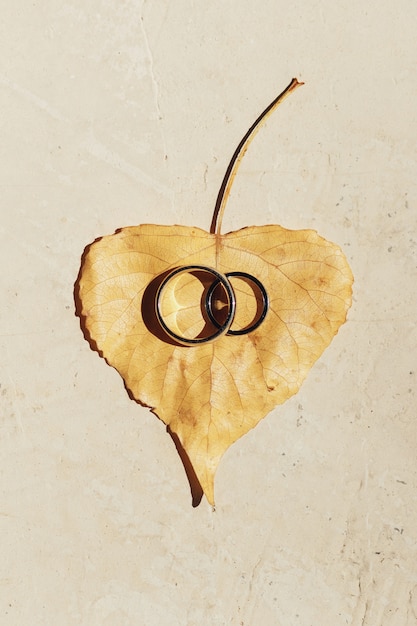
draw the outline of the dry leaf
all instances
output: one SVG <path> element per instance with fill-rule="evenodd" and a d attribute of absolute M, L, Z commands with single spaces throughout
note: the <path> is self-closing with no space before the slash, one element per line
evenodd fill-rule
<path fill-rule="evenodd" d="M 208 501 L 214 503 L 214 475 L 220 459 L 230 445 L 256 425 L 268 412 L 298 391 L 309 370 L 344 322 L 351 302 L 352 275 L 346 259 L 338 246 L 325 240 L 312 230 L 291 231 L 275 225 L 249 227 L 223 235 L 217 227 L 214 232 L 183 226 L 140 225 L 126 228 L 96 241 L 86 250 L 77 287 L 83 323 L 92 344 L 122 376 L 128 389 L 137 401 L 151 408 L 177 436 L 189 458 Z M 270 305 L 265 319 L 255 331 L 239 336 L 224 335 L 212 342 L 194 346 L 177 345 L 162 335 L 155 317 L 155 294 L 158 285 L 169 270 L 187 265 L 201 265 L 215 268 L 223 274 L 234 271 L 247 272 L 261 281 L 269 295 Z M 204 287 L 203 282 L 191 274 L 182 274 L 163 303 L 164 315 L 180 334 L 194 336 L 199 332 L 202 318 L 199 293 Z M 237 301 L 234 328 L 242 328 L 256 316 L 256 300 L 246 282 L 238 278 L 231 278 Z"/>
<path fill-rule="evenodd" d="M 212 343 L 189 347 L 173 345 L 161 339 L 149 329 L 144 319 L 152 315 L 153 299 L 143 302 L 143 296 L 153 279 L 178 266 L 197 264 L 216 267 L 217 236 L 203 230 L 182 226 L 142 225 L 123 229 L 94 243 L 85 256 L 79 291 L 86 328 L 107 362 L 118 370 L 135 399 L 151 408 L 178 436 L 189 457 L 209 502 L 214 503 L 213 478 L 220 458 L 230 445 L 254 426 L 270 411 L 298 391 L 310 368 L 329 343 L 345 319 L 351 300 L 352 276 L 344 255 L 337 246 L 326 241 L 311 230 L 292 231 L 276 226 L 250 227 L 221 236 L 217 269 L 223 273 L 239 269 L 259 278 L 269 294 L 270 308 L 263 323 L 254 332 L 241 336 L 223 336 Z M 240 310 L 238 289 L 236 311 Z"/>

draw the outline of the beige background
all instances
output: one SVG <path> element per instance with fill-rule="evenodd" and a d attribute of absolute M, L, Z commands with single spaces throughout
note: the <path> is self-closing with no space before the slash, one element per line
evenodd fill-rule
<path fill-rule="evenodd" d="M 2 0 L 0 30 L 1 220 L 0 387 L 0 623 L 9 626 L 235 625 L 240 626 L 409 626 L 417 624 L 416 310 L 417 246 L 417 57 L 415 0 L 284 1 L 280 0 L 201 1 Z M 111 233 L 118 227 L 146 222 L 187 224 L 208 228 L 220 182 L 235 146 L 259 113 L 295 76 L 306 83 L 277 111 L 252 144 L 234 186 L 223 229 L 276 222 L 288 228 L 314 228 L 343 247 L 355 275 L 354 303 L 347 323 L 313 369 L 298 395 L 276 410 L 226 452 L 216 476 L 216 512 L 204 501 L 194 509 L 183 467 L 162 422 L 128 398 L 119 375 L 89 349 L 74 314 L 73 289 L 84 247 L 98 236 Z"/>

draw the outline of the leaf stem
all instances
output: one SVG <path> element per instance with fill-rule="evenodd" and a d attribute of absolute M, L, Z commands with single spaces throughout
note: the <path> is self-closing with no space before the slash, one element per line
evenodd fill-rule
<path fill-rule="evenodd" d="M 283 92 L 276 97 L 260 115 L 246 133 L 240 142 L 235 151 L 228 166 L 219 191 L 216 202 L 210 230 L 212 234 L 220 235 L 223 217 L 227 201 L 229 197 L 231 188 L 239 166 L 252 140 L 261 126 L 285 98 L 298 87 L 305 83 L 299 81 L 294 77 L 289 85 L 285 88 Z"/>

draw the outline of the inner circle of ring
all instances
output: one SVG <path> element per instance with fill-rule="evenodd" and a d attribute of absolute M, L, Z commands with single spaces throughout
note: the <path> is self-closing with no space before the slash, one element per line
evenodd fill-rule
<path fill-rule="evenodd" d="M 235 276 L 246 278 L 257 286 L 261 292 L 263 303 L 263 309 L 261 314 L 254 324 L 246 328 L 238 330 L 233 330 L 229 328 L 226 334 L 235 336 L 247 334 L 258 328 L 266 316 L 269 306 L 269 300 L 267 292 L 264 286 L 259 279 L 245 272 L 234 271 L 224 274 L 227 278 Z M 205 306 L 208 316 L 214 325 L 219 326 L 219 325 L 213 314 L 211 300 L 215 289 L 219 283 L 217 279 L 212 284 L 207 292 Z"/>
<path fill-rule="evenodd" d="M 190 345 L 197 345 L 210 342 L 219 337 L 227 332 L 234 319 L 236 304 L 235 293 L 227 277 L 211 267 L 200 265 L 179 266 L 167 275 L 161 283 L 157 291 L 155 298 L 155 310 L 158 321 L 165 332 L 172 338 L 181 344 Z M 190 273 L 194 271 L 204 271 L 214 276 L 215 280 L 213 284 L 217 286 L 220 282 L 225 289 L 229 302 L 229 309 L 225 321 L 221 326 L 216 320 L 214 323 L 217 329 L 213 334 L 207 337 L 195 338 L 187 338 L 177 334 L 167 325 L 160 310 L 160 304 L 162 293 L 169 281 L 177 275 L 183 273 Z M 212 324 L 215 317 L 212 317 L 212 313 L 207 310 L 207 296 L 206 299 L 206 310 Z M 212 290 L 212 284 L 209 289 Z"/>

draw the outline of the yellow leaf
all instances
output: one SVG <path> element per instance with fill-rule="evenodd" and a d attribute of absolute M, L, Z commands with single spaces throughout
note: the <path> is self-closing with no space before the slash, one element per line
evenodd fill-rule
<path fill-rule="evenodd" d="M 312 230 L 291 231 L 276 225 L 247 227 L 224 235 L 216 227 L 210 232 L 186 226 L 160 226 L 151 224 L 124 228 L 91 244 L 85 252 L 77 286 L 81 318 L 91 344 L 121 375 L 132 396 L 159 416 L 179 440 L 189 459 L 208 501 L 214 503 L 214 475 L 221 457 L 231 444 L 251 429 L 271 410 L 297 392 L 310 369 L 345 321 L 351 302 L 352 275 L 345 257 L 338 246 L 325 240 Z M 154 305 L 158 287 L 170 271 L 185 266 L 203 266 L 215 269 L 223 275 L 236 271 L 247 273 L 261 282 L 269 296 L 269 308 L 264 319 L 254 331 L 240 335 L 223 334 L 213 341 L 194 345 L 182 345 L 166 336 L 158 323 Z M 201 305 L 206 288 L 205 281 L 194 272 L 179 273 L 160 300 L 161 312 L 168 325 L 179 335 L 191 338 L 204 331 Z M 238 276 L 229 276 L 236 298 L 236 313 L 231 329 L 246 328 L 258 316 L 259 299 L 251 284 Z M 225 306 L 218 297 L 217 307 Z"/>
<path fill-rule="evenodd" d="M 142 225 L 123 229 L 92 244 L 85 256 L 79 290 L 85 324 L 90 336 L 108 363 L 118 370 L 135 399 L 153 410 L 177 436 L 188 455 L 209 502 L 214 503 L 213 478 L 220 458 L 230 445 L 254 426 L 270 411 L 298 391 L 310 368 L 329 343 L 345 319 L 351 300 L 352 274 L 340 249 L 311 230 L 291 231 L 278 226 L 254 226 L 220 236 L 219 251 L 216 244 L 217 236 L 203 230 L 182 226 Z M 149 330 L 145 320 L 154 305 L 154 299 L 142 299 L 153 278 L 181 265 L 197 265 L 216 266 L 216 253 L 220 262 L 216 268 L 223 273 L 240 270 L 257 277 L 263 284 L 270 298 L 270 308 L 263 323 L 250 334 L 239 336 L 223 336 L 211 343 L 188 347 L 168 343 Z M 239 311 L 239 294 L 236 289 L 237 307 Z"/>

